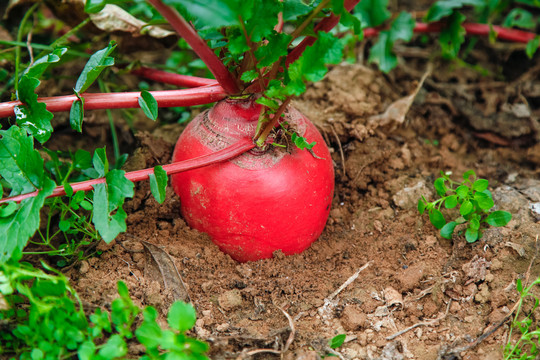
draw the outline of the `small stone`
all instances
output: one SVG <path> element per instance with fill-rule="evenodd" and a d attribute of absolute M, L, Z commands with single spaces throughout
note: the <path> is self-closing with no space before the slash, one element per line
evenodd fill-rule
<path fill-rule="evenodd" d="M 404 270 L 396 276 L 397 279 L 400 283 L 403 288 L 399 290 L 403 293 L 404 292 L 410 291 L 419 285 L 420 285 L 420 282 L 424 275 L 424 264 L 418 263 L 411 266 Z"/>
<path fill-rule="evenodd" d="M 85 274 L 89 271 L 90 267 L 88 262 L 86 261 L 82 261 L 79 270 L 81 274 Z"/>
<path fill-rule="evenodd" d="M 212 281 L 207 281 L 203 283 L 202 283 L 201 287 L 204 292 L 208 292 L 213 288 L 214 284 L 214 282 Z"/>
<path fill-rule="evenodd" d="M 225 310 L 231 310 L 235 308 L 240 307 L 242 304 L 242 297 L 240 292 L 237 288 L 233 290 L 227 291 L 221 294 L 218 299 L 218 304 Z"/>
<path fill-rule="evenodd" d="M 341 320 L 342 325 L 346 331 L 354 331 L 359 329 L 365 327 L 367 316 L 356 307 L 352 305 L 348 305 L 344 308 Z"/>
<path fill-rule="evenodd" d="M 220 332 L 224 332 L 228 330 L 230 326 L 229 325 L 228 323 L 222 323 L 224 324 L 217 325 L 216 330 Z"/>
<path fill-rule="evenodd" d="M 399 207 L 406 210 L 412 209 L 416 207 L 418 203 L 418 199 L 423 195 L 427 199 L 431 198 L 434 192 L 428 187 L 424 181 L 420 181 L 411 187 L 406 187 L 396 193 L 392 198 L 395 204 Z"/>

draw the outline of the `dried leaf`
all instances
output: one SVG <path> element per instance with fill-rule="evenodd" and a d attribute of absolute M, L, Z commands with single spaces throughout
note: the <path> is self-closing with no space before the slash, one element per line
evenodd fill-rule
<path fill-rule="evenodd" d="M 172 259 L 169 254 L 159 247 L 151 243 L 144 241 L 140 241 L 144 247 L 146 256 L 145 276 L 149 278 L 157 280 L 166 289 L 170 289 L 173 295 L 175 300 L 180 300 L 185 302 L 189 302 L 191 301 L 185 285 Z"/>

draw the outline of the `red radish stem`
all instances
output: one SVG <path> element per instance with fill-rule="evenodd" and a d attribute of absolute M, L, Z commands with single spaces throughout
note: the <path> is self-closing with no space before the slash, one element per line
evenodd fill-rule
<path fill-rule="evenodd" d="M 223 88 L 229 95 L 238 94 L 240 90 L 236 80 L 223 63 L 189 23 L 174 9 L 166 5 L 160 0 L 148 0 L 156 9 L 170 24 L 183 39 L 188 43 L 209 69 Z"/>
<path fill-rule="evenodd" d="M 186 87 L 191 88 L 209 85 L 216 85 L 218 84 L 217 80 L 185 75 L 159 70 L 154 69 L 146 67 L 141 67 L 130 72 L 135 75 L 136 75 L 158 82 L 177 86 L 182 87 Z"/>
<path fill-rule="evenodd" d="M 537 34 L 525 31 L 493 25 L 474 23 L 464 23 L 463 26 L 468 35 L 489 36 L 491 29 L 496 33 L 498 39 L 521 43 L 526 43 L 535 38 Z M 315 42 L 315 37 L 306 37 L 300 44 L 291 51 L 287 58 L 286 63 L 290 64 L 300 57 L 306 47 L 311 45 Z M 444 22 L 426 23 L 416 22 L 414 32 L 419 33 L 438 33 L 444 28 Z M 320 31 L 329 32 L 338 22 L 340 18 L 334 15 L 321 21 L 315 28 L 315 32 Z M 382 29 L 374 28 L 366 28 L 364 31 L 364 37 L 367 38 L 377 36 Z"/>
<path fill-rule="evenodd" d="M 226 93 L 220 85 L 207 86 L 190 89 L 155 91 L 149 91 L 157 101 L 159 107 L 189 106 L 213 103 L 226 97 Z M 117 93 L 85 93 L 81 95 L 85 99 L 84 110 L 108 109 L 119 108 L 139 108 L 138 99 L 140 96 L 140 92 L 121 92 Z M 78 99 L 75 95 L 66 95 L 68 96 L 46 97 L 37 99 L 46 104 L 48 110 L 52 112 L 69 111 L 73 102 Z M 0 117 L 14 116 L 14 107 L 23 104 L 19 101 L 12 101 L 10 102 L 0 103 Z"/>
<path fill-rule="evenodd" d="M 240 140 L 228 147 L 210 154 L 187 160 L 175 162 L 162 166 L 168 175 L 174 174 L 185 171 L 199 168 L 231 159 L 256 147 L 250 138 Z M 99 178 L 70 184 L 74 192 L 81 191 L 86 191 L 93 190 L 93 185 L 105 183 L 105 178 Z M 132 182 L 147 180 L 154 171 L 153 167 L 147 169 L 139 170 L 125 173 L 125 177 Z M 12 201 L 19 202 L 28 198 L 34 197 L 38 194 L 38 190 L 33 192 L 19 195 L 7 198 L 0 199 L 0 204 Z M 56 197 L 66 195 L 66 193 L 63 185 L 56 187 L 53 192 L 49 197 Z"/>

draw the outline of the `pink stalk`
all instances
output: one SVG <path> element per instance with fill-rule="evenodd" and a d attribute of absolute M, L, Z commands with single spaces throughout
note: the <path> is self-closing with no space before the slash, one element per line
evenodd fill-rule
<path fill-rule="evenodd" d="M 157 101 L 159 107 L 189 106 L 207 104 L 221 100 L 227 95 L 221 86 L 216 85 L 212 86 L 207 86 L 190 89 L 175 90 L 149 91 Z M 85 99 L 84 108 L 86 110 L 124 108 L 136 108 L 140 107 L 138 103 L 140 92 L 121 92 L 119 93 L 85 93 L 81 95 Z M 69 111 L 73 102 L 78 98 L 74 95 L 62 96 L 38 98 L 38 101 L 46 104 L 48 110 L 52 112 Z M 0 103 L 0 117 L 14 116 L 14 107 L 23 104 L 19 101 L 12 101 L 10 102 Z"/>
<path fill-rule="evenodd" d="M 497 35 L 498 39 L 522 43 L 526 43 L 536 37 L 537 34 L 530 32 L 498 26 L 491 26 Z M 290 64 L 299 58 L 307 46 L 312 45 L 315 41 L 314 37 L 308 36 L 302 42 L 291 51 L 287 58 L 286 63 Z M 486 24 L 470 23 L 464 23 L 463 26 L 468 35 L 488 36 L 490 33 L 490 26 Z M 414 33 L 439 33 L 443 28 L 445 23 L 441 22 L 429 23 L 429 24 L 417 22 L 414 29 Z M 315 28 L 315 31 L 323 31 L 327 32 L 333 28 L 339 22 L 339 17 L 333 15 L 321 21 Z M 366 28 L 364 31 L 364 37 L 367 38 L 377 36 L 382 29 L 372 28 Z"/>
<path fill-rule="evenodd" d="M 192 76 L 178 74 L 150 68 L 146 67 L 142 67 L 131 71 L 132 74 L 143 77 L 147 79 L 162 83 L 173 85 L 181 87 L 186 87 L 191 88 L 209 85 L 216 85 L 219 83 L 214 79 L 210 79 Z"/>
<path fill-rule="evenodd" d="M 223 88 L 229 95 L 241 93 L 235 79 L 224 64 L 202 38 L 198 34 L 195 30 L 176 10 L 166 5 L 160 0 L 148 0 L 156 9 L 169 23 L 176 31 L 191 47 L 206 65 Z"/>
<path fill-rule="evenodd" d="M 250 138 L 245 138 L 226 148 L 210 154 L 187 160 L 176 162 L 162 166 L 168 175 L 199 168 L 234 158 L 254 148 L 256 146 Z M 105 183 L 105 178 L 99 178 L 70 184 L 74 192 L 81 191 L 86 191 L 93 190 L 93 186 L 101 183 Z M 152 167 L 147 169 L 139 170 L 125 173 L 125 177 L 132 182 L 136 182 L 148 179 L 150 174 L 155 173 Z M 0 199 L 0 204 L 11 201 L 20 202 L 25 199 L 37 196 L 38 191 L 19 195 L 7 198 Z M 65 195 L 64 186 L 57 186 L 49 197 L 56 197 Z"/>

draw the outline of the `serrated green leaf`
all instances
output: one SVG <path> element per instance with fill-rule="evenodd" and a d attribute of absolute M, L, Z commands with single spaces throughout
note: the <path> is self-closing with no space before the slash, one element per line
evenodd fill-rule
<path fill-rule="evenodd" d="M 460 214 L 463 216 L 465 216 L 469 214 L 473 211 L 474 207 L 471 201 L 467 200 L 463 202 L 460 208 Z"/>
<path fill-rule="evenodd" d="M 444 225 L 440 230 L 440 235 L 444 238 L 451 240 L 452 238 L 452 236 L 456 226 L 458 225 L 458 223 L 454 221 L 453 221 Z"/>
<path fill-rule="evenodd" d="M 464 185 L 460 185 L 457 189 L 456 187 L 456 192 L 457 196 L 461 199 L 464 199 L 469 195 L 470 189 L 468 186 Z"/>
<path fill-rule="evenodd" d="M 42 190 L 34 197 L 23 200 L 19 205 L 19 210 L 6 217 L 0 218 L 0 264 L 4 263 L 12 257 L 15 252 L 20 252 L 26 245 L 30 237 L 34 235 L 35 231 L 39 228 L 40 220 L 40 211 L 44 204 L 45 198 L 51 194 L 54 189 L 56 184 L 52 180 L 45 178 L 41 184 Z"/>
<path fill-rule="evenodd" d="M 16 117 L 17 124 L 24 129 L 30 134 L 34 136 L 40 143 L 44 143 L 49 139 L 53 129 L 51 125 L 53 114 L 47 110 L 45 104 L 37 101 L 38 97 L 34 92 L 34 91 L 40 83 L 38 79 L 24 75 L 19 82 L 19 89 L 17 95 L 18 99 L 25 104 L 24 105 L 16 106 L 14 110 Z"/>
<path fill-rule="evenodd" d="M 258 47 L 255 51 L 255 56 L 258 62 L 257 67 L 261 68 L 269 66 L 278 61 L 281 56 L 284 56 L 288 54 L 287 47 L 292 38 L 291 36 L 285 33 L 278 33 L 274 31 L 268 35 L 268 42 L 263 45 Z"/>
<path fill-rule="evenodd" d="M 382 24 L 391 17 L 391 13 L 388 9 L 388 0 L 363 0 L 355 7 L 354 11 L 360 18 L 362 28 L 372 27 L 376 27 Z"/>
<path fill-rule="evenodd" d="M 527 43 L 526 48 L 526 53 L 529 58 L 532 59 L 533 57 L 540 45 L 540 36 L 536 36 L 536 37 L 532 39 Z"/>
<path fill-rule="evenodd" d="M 437 229 L 441 229 L 446 223 L 446 221 L 441 211 L 437 209 L 432 209 L 429 214 L 430 221 Z"/>
<path fill-rule="evenodd" d="M 344 342 L 346 338 L 346 334 L 339 334 L 331 339 L 329 342 L 329 346 L 331 349 L 335 349 L 340 347 Z"/>
<path fill-rule="evenodd" d="M 441 30 L 439 37 L 439 42 L 441 46 L 442 56 L 447 59 L 455 59 L 457 56 L 462 45 L 465 40 L 466 31 L 461 24 L 465 21 L 466 17 L 458 12 L 454 12 L 448 19 L 445 28 Z"/>
<path fill-rule="evenodd" d="M 246 3 L 239 0 L 201 0 L 197 1 L 187 0 L 165 0 L 165 4 L 179 4 L 185 8 L 187 13 L 192 17 L 197 29 L 213 29 L 228 26 L 240 26 L 239 15 L 245 20 L 251 17 L 250 12 L 252 8 L 249 3 Z"/>
<path fill-rule="evenodd" d="M 331 0 L 332 8 L 332 12 L 340 17 L 339 22 L 345 26 L 351 28 L 354 34 L 361 34 L 361 23 L 359 19 L 351 14 L 350 12 L 346 10 L 343 0 Z"/>
<path fill-rule="evenodd" d="M 82 126 L 84 115 L 84 100 L 83 98 L 79 98 L 73 102 L 70 111 L 70 125 L 72 129 L 80 133 L 82 132 Z"/>
<path fill-rule="evenodd" d="M 253 8 L 250 13 L 250 18 L 244 20 L 247 33 L 249 35 L 252 42 L 259 42 L 265 38 L 274 31 L 274 28 L 278 21 L 278 14 L 282 11 L 283 7 L 282 3 L 279 1 L 252 0 Z M 245 6 L 246 2 L 242 5 Z"/>
<path fill-rule="evenodd" d="M 279 108 L 279 105 L 277 101 L 265 97 L 261 97 L 256 100 L 256 103 L 266 106 L 271 109 L 276 110 Z"/>
<path fill-rule="evenodd" d="M 241 76 L 241 79 L 243 82 L 250 83 L 257 78 L 258 74 L 256 70 L 247 70 L 249 71 L 245 71 Z"/>
<path fill-rule="evenodd" d="M 536 26 L 536 21 L 533 16 L 532 13 L 522 8 L 513 8 L 508 14 L 505 19 L 503 23 L 503 27 L 518 27 L 528 29 L 534 29 Z"/>
<path fill-rule="evenodd" d="M 414 32 L 415 21 L 410 13 L 402 11 L 397 18 L 393 20 L 390 28 L 390 41 L 394 42 L 398 40 L 409 41 L 412 39 Z"/>
<path fill-rule="evenodd" d="M 469 228 L 466 229 L 465 233 L 466 241 L 470 243 L 472 243 L 478 240 L 479 237 L 479 233 L 477 229 L 473 229 L 469 227 Z"/>
<path fill-rule="evenodd" d="M 51 53 L 44 56 L 36 60 L 24 71 L 22 75 L 39 79 L 45 71 L 51 64 L 56 63 L 60 60 L 61 56 L 67 52 L 68 48 L 56 48 Z"/>
<path fill-rule="evenodd" d="M 196 314 L 195 310 L 192 305 L 180 301 L 176 301 L 170 308 L 168 313 L 167 320 L 170 327 L 175 330 L 182 332 L 184 332 L 192 328 L 195 324 L 196 318 Z"/>
<path fill-rule="evenodd" d="M 489 181 L 485 179 L 477 179 L 473 184 L 472 189 L 476 191 L 481 192 L 487 189 L 489 185 Z"/>
<path fill-rule="evenodd" d="M 448 196 L 445 201 L 444 204 L 447 209 L 451 209 L 456 207 L 458 202 L 457 199 L 457 195 L 450 195 L 452 196 Z"/>
<path fill-rule="evenodd" d="M 487 210 L 491 209 L 494 205 L 494 201 L 486 194 L 481 192 L 476 192 L 474 196 L 474 199 L 477 203 L 479 208 L 484 209 L 482 210 Z"/>
<path fill-rule="evenodd" d="M 291 139 L 295 145 L 297 147 L 301 150 L 308 149 L 312 149 L 316 144 L 316 142 L 309 143 L 305 137 L 299 136 L 295 133 L 291 134 Z"/>
<path fill-rule="evenodd" d="M 122 206 L 126 197 L 133 197 L 133 192 L 134 184 L 125 178 L 123 170 L 118 170 L 114 169 L 106 174 L 106 184 L 103 183 L 94 185 L 94 202 L 93 206 L 94 210 L 93 222 L 100 235 L 106 243 L 110 243 L 120 233 L 126 230 L 126 221 L 127 215 L 123 209 Z"/>
<path fill-rule="evenodd" d="M 491 213 L 488 216 L 485 220 L 488 224 L 495 227 L 499 227 L 507 225 L 511 220 L 512 216 L 510 212 L 498 210 Z"/>
<path fill-rule="evenodd" d="M 155 166 L 153 174 L 149 174 L 150 186 L 151 191 L 155 199 L 161 204 L 163 203 L 166 197 L 166 189 L 168 181 L 168 177 L 166 171 L 160 166 Z"/>
<path fill-rule="evenodd" d="M 299 17 L 307 14 L 315 8 L 313 6 L 315 2 L 306 3 L 302 0 L 283 0 L 283 19 L 286 21 L 291 21 L 295 20 Z"/>
<path fill-rule="evenodd" d="M 76 93 L 81 93 L 87 90 L 99 76 L 103 70 L 107 67 L 114 65 L 114 59 L 109 56 L 113 51 L 116 47 L 116 43 L 113 41 L 111 41 L 106 48 L 100 50 L 93 54 L 89 59 L 79 77 L 77 81 L 74 89 Z"/>
<path fill-rule="evenodd" d="M 137 98 L 139 105 L 147 117 L 155 121 L 158 115 L 158 104 L 156 100 L 151 93 L 145 90 L 141 90 L 141 96 Z"/>

